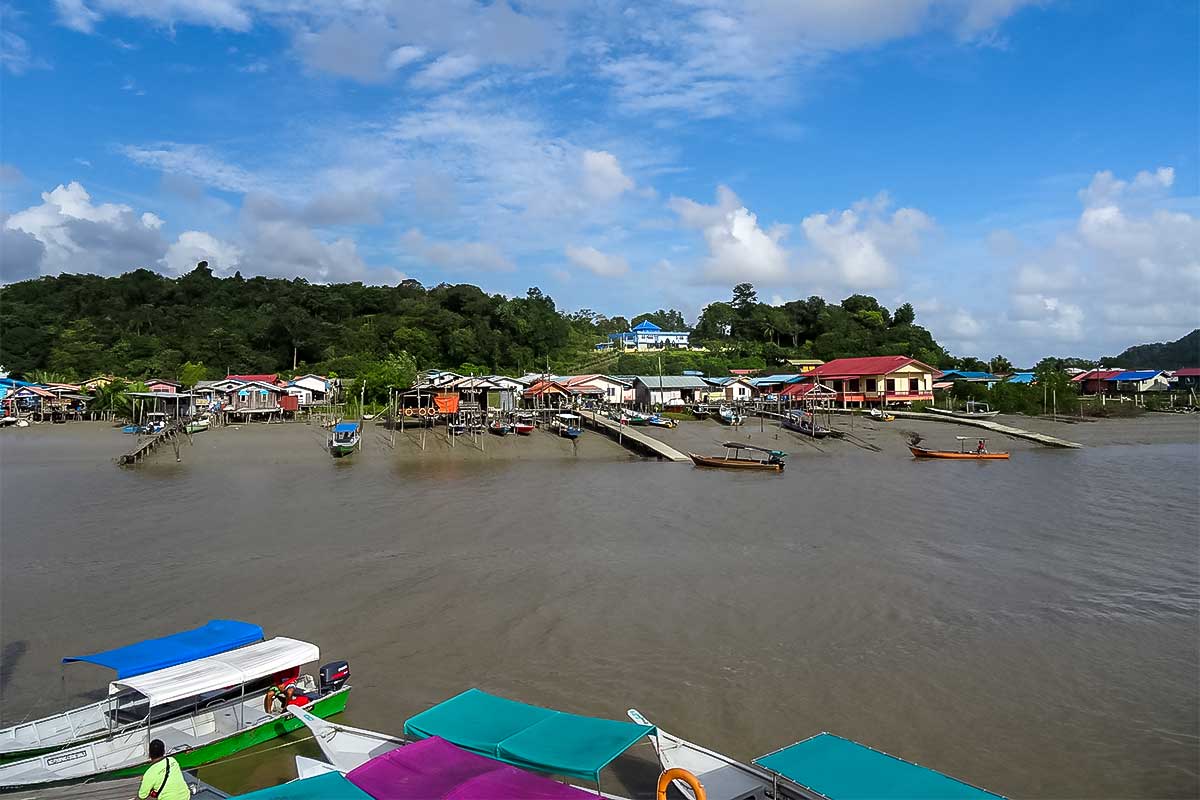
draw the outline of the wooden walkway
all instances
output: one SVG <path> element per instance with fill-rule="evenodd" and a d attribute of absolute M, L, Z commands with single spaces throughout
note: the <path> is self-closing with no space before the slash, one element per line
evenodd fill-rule
<path fill-rule="evenodd" d="M 691 462 L 689 456 L 650 436 L 601 416 L 596 411 L 582 411 L 579 416 L 596 430 L 605 434 L 630 450 L 675 462 Z"/>
<path fill-rule="evenodd" d="M 974 419 L 927 413 L 895 410 L 888 410 L 887 413 L 899 418 L 919 419 L 937 422 L 957 424 L 979 428 L 1014 437 L 1023 439 L 1051 447 L 1076 449 L 1083 448 L 1081 444 L 1045 434 L 1033 432 L 985 419 Z M 821 409 L 822 413 L 826 411 L 842 414 L 861 413 L 858 409 Z M 777 418 L 782 416 L 773 412 L 756 412 L 764 415 Z M 864 415 L 863 419 L 871 419 Z"/>
<path fill-rule="evenodd" d="M 174 445 L 178 454 L 178 444 L 177 439 L 184 431 L 184 424 L 178 420 L 173 422 L 161 431 L 144 439 L 133 449 L 119 457 L 118 461 L 119 465 L 131 465 L 137 463 L 150 454 L 161 444 L 170 443 Z"/>

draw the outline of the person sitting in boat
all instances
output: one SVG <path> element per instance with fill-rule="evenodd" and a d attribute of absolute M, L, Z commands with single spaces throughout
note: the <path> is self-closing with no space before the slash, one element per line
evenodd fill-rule
<path fill-rule="evenodd" d="M 987 454 L 986 439 L 979 439 L 977 447 L 977 454 Z"/>
<path fill-rule="evenodd" d="M 296 685 L 299 669 L 277 675 L 264 697 L 264 711 L 269 714 L 277 712 L 282 713 L 289 706 L 303 707 L 313 700 Z"/>
<path fill-rule="evenodd" d="M 137 797 L 141 800 L 152 798 L 159 800 L 191 800 L 191 792 L 184 778 L 182 769 L 176 759 L 165 755 L 165 746 L 163 740 L 155 739 L 149 743 L 149 755 L 153 762 L 143 775 Z"/>

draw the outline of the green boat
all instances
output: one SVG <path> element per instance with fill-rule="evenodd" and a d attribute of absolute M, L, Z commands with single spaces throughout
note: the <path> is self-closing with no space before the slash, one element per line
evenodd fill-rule
<path fill-rule="evenodd" d="M 340 458 L 350 455 L 359 449 L 361 433 L 358 423 L 337 423 L 334 427 L 328 443 L 330 454 L 335 458 Z"/>
<path fill-rule="evenodd" d="M 184 770 L 200 767 L 300 728 L 302 723 L 283 708 L 269 707 L 266 698 L 271 687 L 286 681 L 295 688 L 306 709 L 324 719 L 345 710 L 350 689 L 348 664 L 342 660 L 321 666 L 318 677 L 301 673 L 301 666 L 319 661 L 320 653 L 315 645 L 282 636 L 260 643 L 112 682 L 108 693 L 127 699 L 115 704 L 111 714 L 114 733 L 102 738 L 0 766 L 0 791 L 36 788 L 137 776 L 150 767 L 149 741 L 160 738 Z M 176 711 L 162 720 L 164 710 Z"/>

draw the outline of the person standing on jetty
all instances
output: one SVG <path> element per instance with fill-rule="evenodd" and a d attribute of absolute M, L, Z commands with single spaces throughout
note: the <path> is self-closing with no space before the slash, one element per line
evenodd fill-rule
<path fill-rule="evenodd" d="M 191 793 L 184 778 L 182 769 L 176 759 L 165 755 L 165 745 L 161 739 L 153 739 L 149 746 L 149 755 L 154 762 L 147 770 L 143 776 L 137 797 L 141 800 L 156 798 L 160 800 L 190 800 Z"/>

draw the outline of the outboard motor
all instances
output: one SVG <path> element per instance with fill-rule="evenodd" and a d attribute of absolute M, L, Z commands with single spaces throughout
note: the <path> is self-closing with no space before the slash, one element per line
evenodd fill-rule
<path fill-rule="evenodd" d="M 320 667 L 319 674 L 319 691 L 322 696 L 336 691 L 345 685 L 350 676 L 349 664 L 343 660 L 329 663 Z"/>

